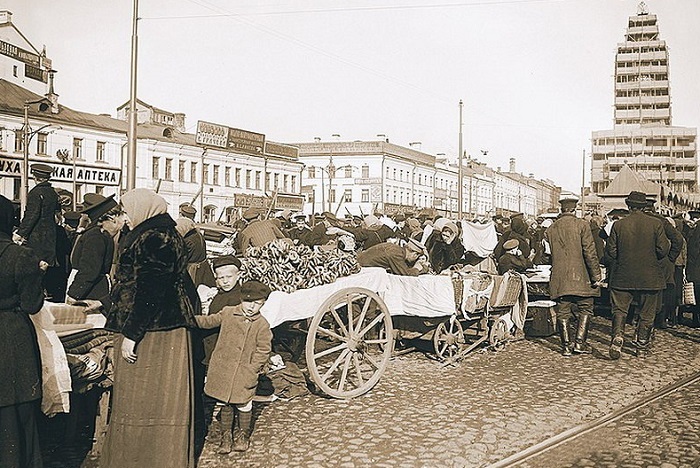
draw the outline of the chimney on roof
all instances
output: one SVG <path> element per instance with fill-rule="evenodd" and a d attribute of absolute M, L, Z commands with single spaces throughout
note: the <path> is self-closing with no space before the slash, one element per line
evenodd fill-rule
<path fill-rule="evenodd" d="M 0 24 L 12 24 L 12 14 L 13 13 L 8 10 L 0 10 Z"/>
<path fill-rule="evenodd" d="M 421 150 L 422 144 L 422 142 L 418 141 L 413 141 L 415 142 L 410 142 L 409 145 L 412 149 Z"/>
<path fill-rule="evenodd" d="M 55 70 L 48 70 L 48 91 L 45 96 L 51 103 L 51 114 L 59 114 L 58 98 L 58 94 L 55 93 L 54 88 L 54 76 L 56 72 Z"/>
<path fill-rule="evenodd" d="M 515 158 L 510 158 L 509 161 L 509 172 L 511 173 L 515 173 L 516 171 Z"/>

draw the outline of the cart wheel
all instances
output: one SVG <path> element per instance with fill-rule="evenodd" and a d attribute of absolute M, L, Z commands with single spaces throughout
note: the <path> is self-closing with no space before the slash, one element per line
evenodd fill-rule
<path fill-rule="evenodd" d="M 393 332 L 391 316 L 384 302 L 375 292 L 362 288 L 348 288 L 336 292 L 325 301 L 314 316 L 309 329 L 306 344 L 306 360 L 311 379 L 327 395 L 338 398 L 350 398 L 364 394 L 377 383 L 384 371 L 391 357 L 393 349 Z"/>
<path fill-rule="evenodd" d="M 465 339 L 463 329 L 459 321 L 454 317 L 439 324 L 436 329 L 433 336 L 433 344 L 436 356 L 441 360 L 454 357 L 461 349 L 465 343 Z"/>
<path fill-rule="evenodd" d="M 496 352 L 504 348 L 506 343 L 510 336 L 510 333 L 508 329 L 508 324 L 503 317 L 497 317 L 493 322 L 489 331 L 489 342 L 492 347 Z"/>

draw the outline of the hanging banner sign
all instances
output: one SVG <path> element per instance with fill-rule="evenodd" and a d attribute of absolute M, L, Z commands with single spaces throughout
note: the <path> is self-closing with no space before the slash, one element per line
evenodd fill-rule
<path fill-rule="evenodd" d="M 263 155 L 265 144 L 265 136 L 266 135 L 239 129 L 229 128 L 228 137 L 228 148 L 236 152 L 254 155 Z"/>
<path fill-rule="evenodd" d="M 36 67 L 40 67 L 40 55 L 33 53 L 1 40 L 0 41 L 0 54 L 4 55 L 34 66 Z"/>
<path fill-rule="evenodd" d="M 291 158 L 297 160 L 299 157 L 299 148 L 294 146 L 286 145 L 282 144 L 274 143 L 267 141 L 265 144 L 265 154 L 273 156 L 281 156 Z"/>
<path fill-rule="evenodd" d="M 202 121 L 198 121 L 196 135 L 196 143 L 205 146 L 213 146 L 223 148 L 227 148 L 228 138 L 228 127 L 207 122 Z"/>

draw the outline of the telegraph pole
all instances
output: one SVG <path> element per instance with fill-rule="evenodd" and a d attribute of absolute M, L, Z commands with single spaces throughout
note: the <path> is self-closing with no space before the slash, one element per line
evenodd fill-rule
<path fill-rule="evenodd" d="M 463 102 L 460 98 L 459 105 L 459 142 L 458 155 L 459 159 L 458 164 L 458 220 L 462 221 L 463 215 L 463 146 Z"/>
<path fill-rule="evenodd" d="M 581 197 L 581 203 L 582 219 L 585 215 L 585 182 L 586 160 L 586 150 L 584 149 L 582 153 L 582 174 Z"/>
<path fill-rule="evenodd" d="M 133 0 L 132 32 L 131 43 L 131 61 L 130 84 L 129 118 L 128 137 L 127 160 L 127 182 L 126 189 L 131 190 L 135 188 L 136 184 L 136 160 L 137 138 L 137 111 L 136 107 L 137 85 L 137 58 L 138 36 L 138 0 Z"/>

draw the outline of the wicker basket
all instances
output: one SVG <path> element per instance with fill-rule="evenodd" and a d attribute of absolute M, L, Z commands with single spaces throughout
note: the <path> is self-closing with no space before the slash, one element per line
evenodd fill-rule
<path fill-rule="evenodd" d="M 512 307 L 517 303 L 522 289 L 522 282 L 519 275 L 513 275 L 507 274 L 503 276 L 494 276 L 494 287 L 490 299 L 490 308 Z"/>

